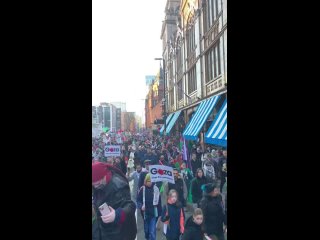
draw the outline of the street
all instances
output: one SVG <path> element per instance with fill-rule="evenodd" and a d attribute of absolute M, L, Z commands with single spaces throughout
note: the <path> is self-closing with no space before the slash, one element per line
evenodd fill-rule
<path fill-rule="evenodd" d="M 143 220 L 141 215 L 140 210 L 136 210 L 137 228 L 137 236 L 136 240 L 145 240 L 144 233 L 144 229 Z M 161 221 L 157 230 L 157 240 L 166 240 L 166 238 L 163 233 L 163 225 Z M 192 215 L 193 210 L 192 205 L 187 204 L 187 210 L 189 210 L 185 212 L 186 220 Z M 166 202 L 162 193 L 161 196 L 162 205 Z M 131 181 L 130 184 L 130 189 L 132 189 L 133 181 Z M 227 232 L 225 235 L 225 240 L 227 240 Z"/>
<path fill-rule="evenodd" d="M 137 222 L 137 231 L 138 231 L 136 240 L 145 240 L 144 234 L 144 230 L 143 221 L 140 211 L 141 210 L 137 210 L 136 212 Z M 166 240 L 166 238 L 163 233 L 163 225 L 161 221 L 159 225 L 160 226 L 158 230 L 157 228 L 157 240 Z M 191 214 L 190 210 L 185 213 L 186 215 L 186 219 L 188 219 L 191 215 Z M 163 194 L 161 194 L 161 198 L 162 204 L 163 206 L 165 202 L 166 202 L 163 196 Z"/>

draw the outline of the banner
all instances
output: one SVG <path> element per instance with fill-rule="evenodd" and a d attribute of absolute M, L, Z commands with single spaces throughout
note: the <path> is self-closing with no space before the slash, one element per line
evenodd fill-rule
<path fill-rule="evenodd" d="M 166 166 L 162 165 L 150 165 L 149 168 L 149 172 L 151 176 L 151 182 L 156 182 L 165 181 L 169 182 L 173 184 L 175 183 L 174 178 L 173 172 L 173 168 L 171 167 Z"/>
<path fill-rule="evenodd" d="M 104 151 L 104 153 L 105 157 L 114 156 L 120 156 L 121 152 L 121 146 L 119 145 L 106 145 Z"/>

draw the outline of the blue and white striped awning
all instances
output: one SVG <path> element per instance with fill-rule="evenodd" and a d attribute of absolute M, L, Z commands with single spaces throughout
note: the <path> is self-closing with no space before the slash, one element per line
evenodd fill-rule
<path fill-rule="evenodd" d="M 174 114 L 175 113 L 171 113 L 166 119 L 166 125 L 167 127 L 169 123 Z M 164 123 L 160 130 L 160 134 L 163 134 L 164 128 Z"/>
<path fill-rule="evenodd" d="M 208 143 L 217 145 L 225 147 L 227 147 L 227 100 L 225 100 L 219 112 L 215 118 L 207 133 L 206 134 L 205 138 L 205 142 Z"/>
<path fill-rule="evenodd" d="M 188 140 L 197 140 L 199 132 L 216 104 L 220 98 L 220 95 L 217 95 L 201 102 L 197 110 L 189 123 L 185 129 L 183 133 L 184 138 Z"/>
<path fill-rule="evenodd" d="M 175 112 L 171 120 L 167 126 L 166 129 L 166 133 L 169 134 L 176 121 L 180 115 L 181 111 L 180 109 L 179 111 Z"/>

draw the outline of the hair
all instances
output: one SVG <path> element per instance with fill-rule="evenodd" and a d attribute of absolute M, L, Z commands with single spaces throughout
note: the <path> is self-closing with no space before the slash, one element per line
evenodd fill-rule
<path fill-rule="evenodd" d="M 139 162 L 137 162 L 135 166 L 135 168 L 138 166 L 142 167 L 141 163 Z"/>
<path fill-rule="evenodd" d="M 204 172 L 202 168 L 198 168 L 196 171 L 196 177 L 198 177 L 198 172 L 201 171 L 202 171 L 203 176 L 204 174 Z"/>
<path fill-rule="evenodd" d="M 177 197 L 177 200 L 175 204 L 177 207 L 182 207 L 182 205 L 180 201 L 179 200 L 179 196 L 178 192 L 174 189 L 171 189 L 169 192 L 167 197 L 169 201 L 169 198 L 173 195 L 171 194 L 176 193 Z M 167 208 L 168 210 L 168 207 Z"/>
<path fill-rule="evenodd" d="M 203 215 L 202 209 L 200 208 L 196 208 L 193 213 L 193 217 L 195 217 L 199 215 Z"/>
<path fill-rule="evenodd" d="M 173 193 L 176 193 L 177 197 L 178 197 L 179 194 L 178 193 L 175 189 L 171 189 L 168 194 L 168 198 L 172 196 Z"/>
<path fill-rule="evenodd" d="M 210 193 L 214 191 L 215 188 L 219 189 L 216 184 L 212 183 L 208 183 L 201 186 L 202 191 L 204 191 L 204 195 L 203 197 L 210 195 Z"/>

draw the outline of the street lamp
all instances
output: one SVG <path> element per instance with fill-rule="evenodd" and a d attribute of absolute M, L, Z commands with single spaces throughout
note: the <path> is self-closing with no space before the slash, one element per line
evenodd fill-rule
<path fill-rule="evenodd" d="M 164 100 L 162 101 L 163 105 L 163 110 L 164 114 L 163 112 L 164 128 L 164 135 L 166 135 L 166 80 L 165 75 L 166 77 L 165 70 L 165 59 L 163 58 L 156 58 L 153 60 L 159 60 L 160 62 L 162 59 L 163 63 L 163 78 L 164 94 Z M 160 63 L 160 77 L 161 75 L 161 62 Z"/>

